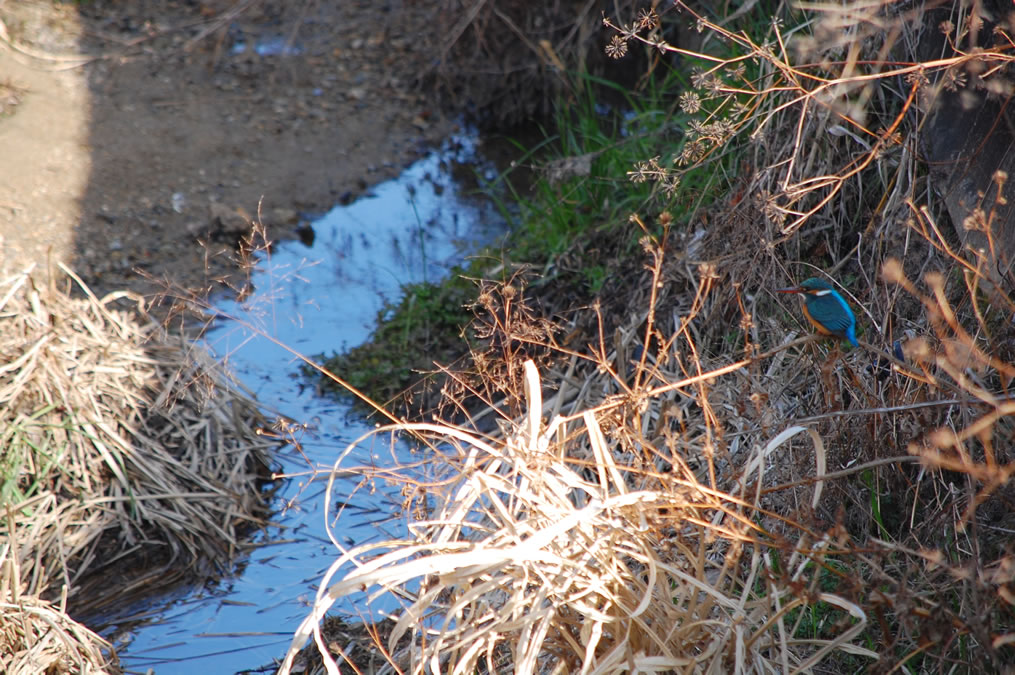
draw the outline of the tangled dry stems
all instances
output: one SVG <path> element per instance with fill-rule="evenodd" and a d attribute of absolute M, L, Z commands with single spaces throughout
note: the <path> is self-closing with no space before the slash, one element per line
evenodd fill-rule
<path fill-rule="evenodd" d="M 875 352 L 874 369 L 859 377 L 860 353 L 814 361 L 793 352 L 810 339 L 783 339 L 780 346 L 752 358 L 720 364 L 699 358 L 690 327 L 714 290 L 703 274 L 688 314 L 645 310 L 618 333 L 612 348 L 604 338 L 542 383 L 532 361 L 524 363 L 526 417 L 505 423 L 503 436 L 442 424 L 400 424 L 378 429 L 375 434 L 409 434 L 424 442 L 433 460 L 429 476 L 415 466 L 385 477 L 405 485 L 410 537 L 347 549 L 333 536 L 341 556 L 327 573 L 313 614 L 304 622 L 280 672 L 289 673 L 301 643 L 313 635 L 330 674 L 343 646 L 323 641 L 316 624 L 337 599 L 356 592 L 393 593 L 406 601 L 387 640 L 377 646 L 391 663 L 386 672 L 496 672 L 510 667 L 522 672 L 620 672 L 679 669 L 695 672 L 804 672 L 818 665 L 850 673 L 880 658 L 903 664 L 926 651 L 936 658 L 953 659 L 955 643 L 967 640 L 965 661 L 974 667 L 998 667 L 1012 630 L 1003 617 L 1012 582 L 1009 553 L 991 558 L 990 532 L 976 530 L 975 514 L 1015 473 L 1001 441 L 1014 411 L 1003 384 L 1013 371 L 986 333 L 994 315 L 957 310 L 939 275 L 927 277 L 928 294 L 904 277 L 899 263 L 887 263 L 883 276 L 916 295 L 926 310 L 925 336 L 904 343 L 905 363 Z M 856 487 L 872 475 L 903 495 L 914 515 L 927 508 L 927 515 L 906 527 L 873 507 L 880 491 L 865 504 L 855 502 Z M 892 424 L 909 430 L 908 456 L 848 454 L 881 441 Z M 961 537 L 976 555 L 939 547 L 942 512 L 956 517 L 942 529 Z M 990 285 L 975 263 L 963 263 L 972 297 Z M 933 431 L 911 422 L 930 407 L 950 422 Z M 649 288 L 658 288 L 667 262 L 660 253 L 650 266 Z M 961 627 L 956 637 L 941 644 L 927 640 L 944 625 Z M 801 402 L 816 395 L 822 414 L 800 418 Z M 914 459 L 931 471 L 904 488 Z M 851 502 L 864 511 L 852 519 L 844 507 Z M 955 473 L 972 482 L 956 490 Z"/>
<path fill-rule="evenodd" d="M 9 563 L 10 547 L 5 547 L 0 553 L 0 586 L 4 591 L 0 596 L 7 599 L 0 603 L 0 643 L 4 650 L 0 663 L 6 673 L 26 675 L 43 672 L 103 675 L 120 672 L 118 663 L 107 641 L 69 617 L 64 607 L 57 607 L 35 596 L 22 596 L 7 593 L 20 585 L 17 566 Z"/>
<path fill-rule="evenodd" d="M 234 561 L 243 531 L 261 526 L 267 511 L 261 488 L 266 477 L 271 443 L 255 433 L 263 421 L 257 407 L 203 350 L 181 336 L 168 335 L 140 306 L 140 298 L 121 291 L 99 299 L 67 268 L 64 276 L 41 288 L 27 272 L 0 282 L 0 379 L 0 418 L 6 421 L 0 439 L 0 494 L 8 509 L 4 517 L 5 538 L 2 550 L 5 612 L 0 653 L 18 655 L 25 649 L 39 650 L 32 638 L 39 625 L 70 626 L 73 634 L 88 634 L 66 617 L 50 620 L 55 611 L 39 598 L 58 598 L 78 616 L 94 613 L 161 584 L 219 573 Z M 23 629 L 11 627 L 17 606 L 23 613 Z M 48 638 L 48 649 L 59 649 L 66 642 Z M 130 564 L 139 555 L 147 561 L 140 570 Z M 78 286 L 76 296 L 61 288 L 70 282 Z M 121 583 L 111 584 L 109 575 L 115 571 Z"/>
<path fill-rule="evenodd" d="M 818 508 L 825 465 L 824 443 L 815 431 L 792 425 L 768 440 L 719 457 L 714 440 L 722 431 L 687 408 L 696 399 L 705 409 L 714 389 L 750 363 L 742 360 L 709 371 L 695 355 L 687 316 L 676 336 L 659 344 L 652 310 L 637 320 L 654 351 L 634 363 L 629 379 L 617 376 L 614 365 L 631 353 L 633 331 L 617 351 L 602 344 L 576 379 L 558 371 L 553 399 L 543 402 L 544 386 L 532 361 L 525 362 L 524 398 L 528 412 L 524 420 L 510 423 L 504 436 L 486 436 L 448 425 L 418 423 L 387 426 L 376 433 L 408 433 L 424 441 L 435 459 L 430 477 L 408 469 L 399 478 L 410 490 L 410 540 L 375 543 L 348 550 L 332 537 L 342 554 L 326 576 L 313 614 L 304 622 L 280 672 L 289 673 L 301 644 L 312 634 L 322 654 L 329 654 L 317 624 L 337 598 L 368 588 L 409 598 L 382 650 L 390 658 L 390 672 L 468 672 L 483 667 L 494 673 L 508 664 L 519 672 L 622 672 L 678 669 L 721 672 L 795 671 L 808 669 L 835 650 L 870 660 L 878 655 L 852 643 L 868 622 L 859 605 L 817 586 L 827 557 L 840 551 L 834 538 L 764 508 L 762 486 L 772 486 L 770 465 L 805 431 L 813 451 L 811 508 Z M 814 638 L 801 629 L 803 610 L 816 608 L 837 618 L 836 629 Z M 658 287 L 664 257 L 654 258 L 652 287 Z M 328 673 L 338 672 L 330 656 L 323 657 Z"/>
<path fill-rule="evenodd" d="M 755 524 L 758 508 L 748 484 L 763 474 L 768 455 L 786 440 L 786 435 L 757 450 L 739 484 L 739 496 L 704 485 L 676 456 L 666 470 L 655 469 L 659 449 L 641 451 L 641 463 L 599 423 L 624 407 L 617 402 L 599 409 L 555 417 L 547 426 L 542 421 L 542 387 L 534 364 L 526 362 L 529 418 L 506 440 L 486 439 L 458 428 L 432 424 L 395 425 L 378 433 L 408 432 L 428 439 L 452 476 L 417 487 L 431 499 L 431 516 L 410 526 L 414 538 L 344 550 L 327 575 L 314 612 L 302 626 L 280 672 L 289 673 L 298 646 L 313 633 L 326 654 L 316 624 L 336 599 L 364 588 L 394 591 L 410 599 L 384 648 L 391 656 L 391 672 L 470 672 L 483 667 L 498 673 L 507 662 L 518 672 L 622 672 L 679 669 L 751 672 L 806 669 L 837 648 L 869 658 L 876 655 L 849 643 L 867 624 L 863 610 L 833 593 L 791 591 L 792 584 L 812 587 L 814 563 L 821 561 L 832 542 L 802 530 L 796 542 L 784 542 L 786 557 L 778 562 L 759 544 L 771 536 Z M 808 602 L 835 608 L 852 617 L 841 634 L 831 639 L 808 639 L 797 635 L 788 616 Z M 639 401 L 649 408 L 666 397 L 659 394 Z M 411 647 L 399 649 L 399 639 L 411 632 Z"/>
<path fill-rule="evenodd" d="M 953 3 L 951 20 L 928 26 L 929 9 L 897 3 L 809 3 L 804 13 L 790 16 L 768 15 L 768 26 L 755 27 L 756 36 L 730 28 L 731 18 L 712 21 L 679 1 L 658 15 L 642 13 L 627 23 L 605 17 L 604 25 L 613 32 L 611 55 L 620 57 L 638 43 L 658 52 L 683 57 L 682 67 L 694 67 L 689 89 L 680 98 L 680 108 L 690 116 L 683 144 L 672 153 L 640 162 L 628 175 L 633 181 L 656 181 L 663 191 L 675 193 L 685 172 L 712 164 L 720 174 L 725 171 L 718 162 L 735 147 L 743 167 L 718 218 L 695 212 L 691 219 L 714 223 L 707 230 L 726 273 L 750 286 L 773 273 L 786 274 L 786 260 L 800 259 L 816 248 L 827 248 L 833 270 L 848 265 L 852 256 L 869 271 L 863 280 L 874 285 L 877 268 L 899 236 L 895 225 L 910 217 L 908 200 L 925 201 L 932 187 L 920 164 L 920 134 L 932 108 L 940 98 L 967 89 L 1002 97 L 1013 88 L 1008 72 L 1013 59 L 1009 26 L 998 16 L 991 44 L 976 43 L 977 11 L 969 2 Z M 702 35 L 700 52 L 667 42 L 660 27 L 664 19 L 691 24 Z M 928 31 L 942 35 L 942 52 L 928 61 L 915 56 Z M 752 251 L 732 243 L 753 241 Z"/>
<path fill-rule="evenodd" d="M 931 670 L 957 665 L 981 672 L 1010 668 L 1015 577 L 1010 533 L 1013 339 L 1011 297 L 996 275 L 1001 243 L 992 239 L 993 213 L 976 212 L 963 226 L 987 237 L 984 251 L 958 246 L 935 223 L 940 208 L 918 164 L 919 103 L 966 72 L 984 74 L 983 87 L 997 86 L 1011 51 L 1001 47 L 959 53 L 928 63 L 899 63 L 884 56 L 919 31 L 919 15 L 884 16 L 885 5 L 814 5 L 825 17 L 802 42 L 814 65 L 794 66 L 786 30 L 774 22 L 768 45 L 699 18 L 700 26 L 743 51 L 732 59 L 690 54 L 711 62 L 691 83 L 713 97 L 682 102 L 708 116 L 691 130 L 688 163 L 705 161 L 736 137 L 753 143 L 756 170 L 735 190 L 695 251 L 666 250 L 669 234 L 645 247 L 652 258 L 638 294 L 622 294 L 623 313 L 586 322 L 599 330 L 583 346 L 567 349 L 547 337 L 543 346 L 561 357 L 541 383 L 528 365 L 521 420 L 498 407 L 485 415 L 509 418 L 492 436 L 450 425 L 400 425 L 382 432 L 411 432 L 426 441 L 435 460 L 432 476 L 408 472 L 401 479 L 418 498 L 408 539 L 341 551 L 282 668 L 287 673 L 300 643 L 313 635 L 323 654 L 341 655 L 341 645 L 324 645 L 315 624 L 337 598 L 366 588 L 407 598 L 391 638 L 379 645 L 395 672 L 517 668 L 525 672 L 624 672 L 638 668 L 736 672 L 822 668 L 853 673 L 880 657 L 880 667 Z M 822 244 L 831 269 L 848 268 L 856 281 L 849 290 L 866 330 L 864 349 L 844 354 L 809 347 L 785 328 L 799 312 L 765 295 L 774 274 Z M 650 35 L 657 22 L 648 15 L 617 31 L 622 44 L 638 39 L 656 49 L 679 51 Z M 657 160 L 646 160 L 631 176 L 677 188 L 673 174 Z M 502 344 L 517 348 L 523 334 L 506 316 L 496 320 Z M 525 349 L 504 351 L 517 373 Z M 754 61 L 760 73 L 751 80 L 738 65 Z M 514 290 L 496 308 L 524 304 Z M 1008 176 L 996 175 L 994 188 L 1000 195 Z M 883 126 L 869 130 L 863 120 L 877 117 Z"/>

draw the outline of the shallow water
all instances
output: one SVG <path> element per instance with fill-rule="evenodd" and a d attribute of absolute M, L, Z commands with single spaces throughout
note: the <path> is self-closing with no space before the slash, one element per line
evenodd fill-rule
<path fill-rule="evenodd" d="M 347 206 L 338 207 L 312 224 L 316 235 L 311 247 L 292 240 L 280 244 L 260 263 L 252 281 L 257 291 L 243 303 L 221 301 L 219 309 L 257 328 L 252 330 L 235 321 L 222 321 L 208 334 L 208 342 L 263 404 L 311 428 L 301 436 L 299 450 L 289 446 L 280 458 L 284 472 L 306 472 L 310 463 L 329 466 L 349 443 L 371 429 L 374 424 L 351 415 L 348 404 L 318 396 L 298 374 L 298 362 L 272 338 L 308 356 L 365 342 L 384 299 L 397 300 L 402 283 L 438 279 L 479 245 L 495 240 L 504 230 L 503 221 L 489 201 L 465 195 L 451 174 L 465 162 L 490 178 L 496 170 L 478 155 L 474 139 L 464 136 L 451 139 L 441 150 L 410 166 L 399 178 L 377 186 L 368 195 Z M 152 667 L 158 674 L 228 673 L 260 668 L 285 655 L 293 631 L 307 614 L 321 577 L 336 557 L 324 526 L 324 476 L 313 482 L 306 477 L 287 480 L 277 494 L 275 519 L 283 528 L 272 528 L 258 539 L 261 545 L 244 558 L 233 577 L 169 600 L 164 597 L 142 610 L 153 622 L 128 634 L 117 646 L 125 669 L 140 673 Z M 391 519 L 399 497 L 380 490 L 354 494 L 333 530 L 347 546 L 397 533 L 400 525 Z M 391 453 L 404 458 L 409 449 L 380 440 L 360 447 L 351 463 L 391 463 Z M 336 607 L 355 614 L 365 609 L 348 603 Z M 374 611 L 393 607 L 382 602 L 371 605 Z M 356 484 L 347 481 L 335 494 Z"/>

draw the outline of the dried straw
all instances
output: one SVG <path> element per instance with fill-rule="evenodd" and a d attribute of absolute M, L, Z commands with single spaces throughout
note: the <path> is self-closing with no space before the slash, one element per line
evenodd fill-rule
<path fill-rule="evenodd" d="M 430 517 L 411 524 L 412 538 L 345 549 L 336 536 L 332 542 L 341 553 L 326 575 L 312 613 L 302 624 L 279 672 L 287 675 L 302 644 L 313 636 L 330 675 L 339 671 L 329 652 L 341 654 L 341 644 L 325 645 L 318 624 L 336 599 L 366 589 L 410 598 L 380 652 L 391 655 L 387 672 L 502 672 L 508 663 L 517 672 L 609 673 L 680 670 L 687 672 L 794 672 L 808 669 L 836 650 L 871 659 L 877 655 L 852 643 L 868 622 L 862 609 L 844 598 L 811 588 L 811 570 L 824 556 L 830 542 L 801 528 L 794 543 L 781 542 L 786 556 L 777 563 L 761 544 L 767 535 L 756 523 L 760 509 L 748 483 L 760 484 L 769 455 L 800 430 L 793 429 L 752 451 L 732 493 L 714 489 L 679 466 L 658 472 L 626 456 L 614 420 L 625 408 L 616 400 L 543 422 L 542 385 L 533 362 L 525 362 L 527 415 L 504 440 L 485 439 L 460 428 L 426 423 L 396 425 L 380 430 L 427 437 L 454 478 L 435 476 L 424 492 L 431 505 Z M 845 617 L 835 638 L 803 638 L 787 617 L 791 611 L 820 603 Z M 660 408 L 677 388 L 695 384 L 684 380 L 627 409 Z M 721 373 L 709 373 L 697 382 L 718 378 Z"/>
<path fill-rule="evenodd" d="M 0 550 L 0 623 L 0 670 L 11 675 L 46 673 L 76 673 L 98 675 L 120 672 L 118 662 L 108 642 L 69 617 L 64 608 L 55 606 L 34 596 L 21 596 L 18 590 L 20 568 L 8 542 Z"/>
<path fill-rule="evenodd" d="M 259 487 L 265 479 L 270 443 L 255 433 L 262 420 L 256 406 L 202 349 L 183 337 L 168 334 L 144 311 L 141 297 L 122 291 L 98 299 L 72 271 L 60 266 L 81 293 L 58 290 L 56 281 L 41 289 L 27 271 L 0 282 L 0 398 L 0 419 L 7 421 L 0 434 L 0 497 L 8 507 L 4 556 L 18 573 L 5 575 L 1 601 L 8 603 L 0 623 L 1 653 L 18 653 L 17 640 L 29 636 L 29 623 L 16 635 L 7 623 L 17 617 L 15 597 L 33 599 L 21 616 L 48 617 L 54 611 L 36 598 L 64 596 L 77 613 L 92 613 L 141 591 L 150 592 L 152 582 L 171 583 L 197 574 L 208 575 L 227 568 L 236 553 L 242 531 L 262 525 L 267 508 Z M 108 573 L 115 570 L 121 582 L 111 586 Z M 144 555 L 143 571 L 133 562 Z"/>

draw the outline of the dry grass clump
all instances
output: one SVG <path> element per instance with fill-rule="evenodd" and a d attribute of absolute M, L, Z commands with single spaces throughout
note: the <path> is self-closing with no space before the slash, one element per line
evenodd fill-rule
<path fill-rule="evenodd" d="M 414 424 L 385 428 L 384 432 L 408 431 L 429 438 L 453 474 L 442 481 L 418 485 L 417 499 L 430 499 L 430 516 L 411 523 L 412 538 L 344 550 L 325 579 L 313 614 L 303 624 L 280 672 L 288 674 L 299 645 L 313 633 L 323 653 L 328 653 L 316 623 L 337 598 L 364 589 L 393 591 L 408 599 L 383 649 L 392 663 L 384 672 L 500 672 L 509 667 L 518 672 L 627 672 L 681 669 L 718 672 L 793 671 L 809 668 L 837 649 L 864 661 L 876 655 L 851 642 L 866 626 L 867 618 L 857 605 L 817 587 L 818 575 L 834 542 L 800 529 L 795 540 L 776 542 L 754 522 L 759 513 L 751 483 L 762 475 L 767 455 L 783 442 L 757 448 L 736 494 L 723 493 L 699 481 L 678 456 L 666 470 L 653 468 L 662 448 L 642 448 L 642 462 L 617 462 L 626 445 L 606 436 L 601 424 L 624 408 L 617 402 L 554 419 L 543 428 L 540 383 L 535 367 L 528 362 L 529 418 L 512 436 L 498 443 L 446 425 Z M 837 622 L 818 637 L 800 630 L 802 610 L 819 606 Z M 410 633 L 411 646 L 399 647 L 398 640 Z M 695 383 L 683 381 L 668 391 Z M 700 382 L 719 376 L 709 372 Z"/>
<path fill-rule="evenodd" d="M 353 673 L 372 674 L 388 667 L 389 663 L 385 655 L 386 650 L 376 648 L 380 644 L 386 644 L 394 625 L 393 621 L 388 620 L 376 622 L 348 621 L 338 616 L 332 615 L 322 619 L 320 630 L 323 641 L 329 645 L 339 645 L 347 664 L 351 665 Z M 310 643 L 293 660 L 291 671 L 295 673 L 325 673 L 324 660 L 315 644 Z"/>
<path fill-rule="evenodd" d="M 20 567 L 8 541 L 0 550 L 0 649 L 0 670 L 11 675 L 46 673 L 75 673 L 97 675 L 120 672 L 116 657 L 107 641 L 69 617 L 64 606 L 55 606 L 35 596 L 20 596 Z"/>
<path fill-rule="evenodd" d="M 70 270 L 60 267 L 81 292 L 74 297 L 56 280 L 40 288 L 26 272 L 0 282 L 0 364 L 0 447 L 0 497 L 9 510 L 4 521 L 6 562 L 19 572 L 6 577 L 5 598 L 62 597 L 78 616 L 93 613 L 160 584 L 214 574 L 227 568 L 236 553 L 241 531 L 260 526 L 267 512 L 261 488 L 267 475 L 269 442 L 255 433 L 263 420 L 256 406 L 205 352 L 185 338 L 166 334 L 143 310 L 140 298 L 121 291 L 98 299 Z"/>
<path fill-rule="evenodd" d="M 716 440 L 724 433 L 708 401 L 738 386 L 734 374 L 753 363 L 744 359 L 709 369 L 695 354 L 691 315 L 667 338 L 652 308 L 634 325 L 649 348 L 632 357 L 636 331 L 628 331 L 616 350 L 601 343 L 565 372 L 554 374 L 556 393 L 544 402 L 544 386 L 532 361 L 524 363 L 525 418 L 503 421 L 504 435 L 485 436 L 460 427 L 426 423 L 391 425 L 376 433 L 410 433 L 424 440 L 433 461 L 429 475 L 412 466 L 383 478 L 404 483 L 410 538 L 347 549 L 333 536 L 340 555 L 325 578 L 313 613 L 300 628 L 280 673 L 289 673 L 300 645 L 312 634 L 322 654 L 342 655 L 342 644 L 325 642 L 317 624 L 336 599 L 358 591 L 392 592 L 406 601 L 387 640 L 377 647 L 391 662 L 382 672 L 500 672 L 509 667 L 519 672 L 624 672 L 679 669 L 694 672 L 804 671 L 834 654 L 860 668 L 878 655 L 854 642 L 868 626 L 868 617 L 856 603 L 823 587 L 842 551 L 836 536 L 761 506 L 773 490 L 795 491 L 801 482 L 781 486 L 772 467 L 786 453 L 810 452 L 810 469 L 795 465 L 808 488 L 799 516 L 820 507 L 826 459 L 823 440 L 815 431 L 787 424 L 780 433 L 759 430 L 737 450 L 719 453 Z M 652 288 L 659 286 L 663 257 L 655 257 Z M 622 358 L 629 376 L 616 374 Z M 324 669 L 337 672 L 329 655 Z"/>

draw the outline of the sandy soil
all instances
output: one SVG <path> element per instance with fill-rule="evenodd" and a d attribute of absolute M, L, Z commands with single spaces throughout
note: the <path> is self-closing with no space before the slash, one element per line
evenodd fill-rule
<path fill-rule="evenodd" d="M 436 1 L 346 0 L 337 3 L 306 0 L 91 0 L 86 3 L 57 3 L 40 0 L 0 0 L 0 265 L 6 273 L 49 260 L 64 260 L 100 291 L 124 287 L 152 291 L 139 271 L 193 285 L 230 270 L 231 247 L 259 208 L 272 236 L 291 236 L 303 219 L 354 197 L 368 186 L 394 175 L 449 132 L 451 125 L 411 84 L 427 56 L 420 36 L 431 21 Z"/>

